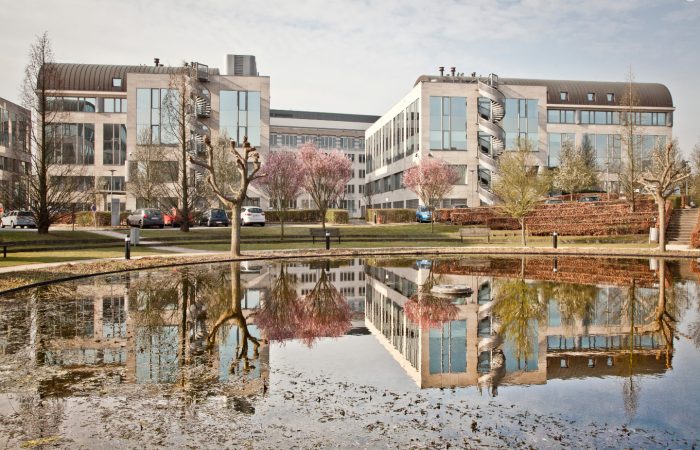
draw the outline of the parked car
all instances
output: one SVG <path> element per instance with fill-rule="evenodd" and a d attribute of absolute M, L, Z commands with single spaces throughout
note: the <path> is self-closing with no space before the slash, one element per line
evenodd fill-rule
<path fill-rule="evenodd" d="M 564 203 L 562 199 L 558 198 L 549 198 L 545 200 L 544 204 L 560 204 Z"/>
<path fill-rule="evenodd" d="M 431 220 L 432 215 L 430 209 L 426 206 L 419 206 L 417 210 L 416 211 L 416 222 L 430 222 Z"/>
<path fill-rule="evenodd" d="M 265 214 L 261 207 L 247 206 L 243 206 L 241 210 L 240 222 L 241 226 L 256 224 L 261 226 L 265 226 Z"/>
<path fill-rule="evenodd" d="M 2 217 L 0 225 L 3 229 L 7 226 L 14 228 L 20 227 L 29 228 L 36 228 L 36 223 L 34 218 L 31 212 L 25 211 L 13 210 L 8 213 Z"/>
<path fill-rule="evenodd" d="M 451 207 L 454 209 L 466 209 L 468 208 L 467 204 L 458 204 Z"/>
<path fill-rule="evenodd" d="M 164 225 L 169 225 L 173 227 L 179 227 L 182 223 L 182 216 L 180 212 L 176 208 L 172 208 L 169 212 L 163 212 L 163 219 Z M 190 211 L 188 221 L 190 226 L 194 225 L 194 220 Z"/>
<path fill-rule="evenodd" d="M 214 226 L 221 225 L 226 227 L 230 225 L 229 219 L 224 209 L 215 208 L 207 210 L 203 213 L 199 220 L 199 225 Z"/>
<path fill-rule="evenodd" d="M 152 227 L 164 228 L 163 214 L 160 210 L 151 208 L 142 208 L 136 210 L 126 218 L 127 226 L 141 227 L 139 228 Z"/>
<path fill-rule="evenodd" d="M 596 195 L 590 195 L 579 198 L 578 202 L 596 202 L 600 201 L 600 197 Z"/>

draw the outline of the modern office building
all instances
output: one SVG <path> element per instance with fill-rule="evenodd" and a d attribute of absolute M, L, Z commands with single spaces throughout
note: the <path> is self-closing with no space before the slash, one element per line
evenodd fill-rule
<path fill-rule="evenodd" d="M 412 208 L 419 206 L 417 196 L 402 186 L 402 173 L 425 158 L 439 158 L 454 166 L 460 176 L 460 180 L 442 206 L 447 207 L 465 203 L 470 207 L 494 203 L 496 199 L 491 189 L 499 153 L 512 149 L 518 137 L 532 141 L 537 166 L 542 170 L 558 166 L 562 144 L 568 141 L 577 146 L 586 144 L 594 150 L 603 188 L 616 193 L 619 189 L 618 176 L 624 155 L 621 139 L 621 102 L 630 84 L 623 82 L 573 81 L 501 78 L 494 74 L 485 77 L 456 74 L 453 67 L 451 76 L 424 75 L 418 78 L 412 90 L 366 131 L 367 181 L 373 194 L 372 203 L 375 207 Z M 636 132 L 639 136 L 639 158 L 645 158 L 656 144 L 671 139 L 674 108 L 670 91 L 662 84 L 634 83 Z"/>
<path fill-rule="evenodd" d="M 30 169 L 30 112 L 26 109 L 0 97 L 0 207 L 6 210 L 24 208 L 28 207 L 28 188 L 23 180 Z"/>
<path fill-rule="evenodd" d="M 129 165 L 143 163 L 144 159 L 134 160 L 137 148 L 159 146 L 167 150 L 158 154 L 157 159 L 163 159 L 157 170 L 176 173 L 179 162 L 176 148 L 181 139 L 177 122 L 168 111 L 168 99 L 173 97 L 175 78 L 181 76 L 187 85 L 188 104 L 185 137 L 190 154 L 202 154 L 204 137 L 209 135 L 214 143 L 222 135 L 241 143 L 244 136 L 263 154 L 269 149 L 269 77 L 259 76 L 253 57 L 241 58 L 229 54 L 225 59 L 226 67 L 224 71 L 196 62 L 180 67 L 163 67 L 156 58 L 153 66 L 140 65 L 54 64 L 59 74 L 57 86 L 51 86 L 51 108 L 61 112 L 54 153 L 57 164 L 72 165 L 81 176 L 85 190 L 94 190 L 93 198 L 98 210 L 110 210 L 110 198 L 117 198 L 123 211 L 145 206 L 144 198 L 128 194 Z M 195 166 L 189 168 L 191 184 L 203 180 Z"/>
<path fill-rule="evenodd" d="M 314 142 L 321 150 L 341 150 L 352 162 L 353 177 L 346 186 L 344 196 L 337 206 L 348 210 L 350 217 L 361 217 L 365 208 L 364 198 L 365 176 L 365 130 L 380 118 L 376 116 L 287 110 L 270 110 L 270 147 L 272 151 L 286 148 L 295 149 L 307 142 Z M 298 198 L 296 208 L 314 208 L 313 202 L 307 193 Z"/>

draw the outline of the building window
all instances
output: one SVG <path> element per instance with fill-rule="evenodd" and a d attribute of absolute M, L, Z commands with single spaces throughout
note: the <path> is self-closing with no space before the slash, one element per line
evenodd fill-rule
<path fill-rule="evenodd" d="M 9 111 L 4 109 L 0 109 L 0 145 L 7 147 L 9 147 L 10 143 L 10 116 Z"/>
<path fill-rule="evenodd" d="M 581 124 L 589 124 L 612 125 L 620 125 L 620 113 L 615 111 L 600 111 L 584 110 L 580 112 L 580 118 Z"/>
<path fill-rule="evenodd" d="M 571 124 L 575 123 L 575 110 L 570 110 L 548 109 L 548 123 L 564 123 Z"/>
<path fill-rule="evenodd" d="M 589 93 L 591 92 L 587 93 L 587 100 L 590 102 L 594 102 L 596 97 L 595 94 L 596 93 Z"/>
<path fill-rule="evenodd" d="M 613 93 L 608 93 L 606 94 L 607 102 L 611 103 L 615 101 L 615 94 Z"/>
<path fill-rule="evenodd" d="M 584 134 L 581 145 L 584 149 L 588 149 L 595 155 L 596 163 L 599 170 L 617 174 L 621 168 L 621 136 L 618 134 Z"/>
<path fill-rule="evenodd" d="M 126 188 L 125 176 L 114 176 L 108 175 L 98 177 L 98 189 L 107 192 L 125 192 Z M 110 188 L 110 181 L 112 185 Z"/>
<path fill-rule="evenodd" d="M 137 114 L 136 118 L 137 130 L 137 134 L 136 139 L 139 144 L 164 144 L 168 145 L 177 143 L 178 127 L 176 117 L 172 117 L 170 111 L 176 110 L 177 98 L 177 91 L 173 90 L 155 88 L 153 89 L 137 89 Z"/>
<path fill-rule="evenodd" d="M 124 165 L 126 161 L 126 124 L 103 124 L 103 165 Z"/>
<path fill-rule="evenodd" d="M 358 155 L 358 162 L 361 163 L 365 163 L 365 155 L 366 154 L 362 153 Z"/>
<path fill-rule="evenodd" d="M 516 144 L 517 138 L 527 139 L 533 142 L 535 150 L 537 150 L 539 120 L 538 109 L 538 100 L 534 99 L 526 99 L 506 98 L 505 102 L 506 106 L 506 112 L 503 120 L 502 125 L 506 134 L 506 141 L 505 145 L 507 150 L 513 150 Z"/>
<path fill-rule="evenodd" d="M 560 101 L 568 101 L 568 92 L 563 91 L 561 92 L 560 93 Z"/>
<path fill-rule="evenodd" d="M 466 97 L 442 97 L 430 96 L 430 150 L 467 150 L 466 129 Z"/>
<path fill-rule="evenodd" d="M 103 98 L 102 101 L 102 107 L 101 112 L 108 113 L 127 113 L 127 99 L 123 98 Z"/>
<path fill-rule="evenodd" d="M 237 142 L 242 143 L 245 136 L 247 136 L 250 145 L 256 147 L 261 145 L 261 97 L 259 91 L 220 91 L 220 133 Z"/>
<path fill-rule="evenodd" d="M 55 124 L 49 130 L 49 145 L 52 161 L 57 164 L 69 164 L 90 165 L 94 165 L 94 151 L 95 131 L 94 124 L 81 123 L 79 124 Z"/>
<path fill-rule="evenodd" d="M 562 147 L 566 145 L 574 145 L 575 134 L 571 133 L 550 133 L 548 137 L 549 139 L 548 164 L 549 167 L 558 167 L 560 164 L 560 156 Z"/>
<path fill-rule="evenodd" d="M 468 177 L 467 165 L 453 165 L 452 167 L 456 170 L 459 176 L 458 180 L 455 184 L 461 184 L 463 185 L 468 183 Z"/>
<path fill-rule="evenodd" d="M 47 110 L 52 111 L 83 112 L 96 112 L 96 98 L 92 97 L 46 97 L 46 103 Z"/>
<path fill-rule="evenodd" d="M 121 88 L 122 86 L 122 79 L 120 78 L 112 78 L 112 87 L 117 88 Z"/>

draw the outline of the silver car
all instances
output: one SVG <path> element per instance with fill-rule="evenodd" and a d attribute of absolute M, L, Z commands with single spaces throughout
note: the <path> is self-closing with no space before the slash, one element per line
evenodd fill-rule
<path fill-rule="evenodd" d="M 9 213 L 2 217 L 0 226 L 4 229 L 7 225 L 12 228 L 22 227 L 29 228 L 36 228 L 36 223 L 32 213 L 29 211 L 22 211 L 14 210 L 9 212 Z"/>

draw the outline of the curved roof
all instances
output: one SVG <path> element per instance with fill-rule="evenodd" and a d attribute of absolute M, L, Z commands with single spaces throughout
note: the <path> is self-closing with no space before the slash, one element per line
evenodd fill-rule
<path fill-rule="evenodd" d="M 547 88 L 547 103 L 565 105 L 619 106 L 620 100 L 624 97 L 628 82 L 586 81 L 529 79 L 513 78 L 499 78 L 499 85 L 543 86 Z M 673 108 L 673 103 L 671 93 L 665 85 L 657 83 L 642 83 L 634 82 L 634 89 L 639 102 L 638 107 L 654 107 Z M 470 83 L 475 83 L 480 79 L 485 82 L 485 78 L 422 75 L 418 78 L 415 84 L 423 82 Z M 561 100 L 560 92 L 568 92 L 568 100 Z M 615 94 L 612 102 L 606 101 L 609 93 Z M 593 102 L 588 100 L 588 93 L 595 93 Z"/>
<path fill-rule="evenodd" d="M 56 70 L 56 76 L 47 77 L 52 81 L 60 80 L 60 86 L 47 86 L 48 89 L 86 91 L 108 91 L 127 92 L 127 73 L 169 74 L 175 73 L 183 67 L 157 66 L 137 66 L 115 65 L 87 64 L 51 63 L 46 66 Z M 113 78 L 120 78 L 122 82 L 121 87 L 112 87 Z M 213 68 L 209 68 L 210 75 L 218 75 L 220 70 Z"/>

